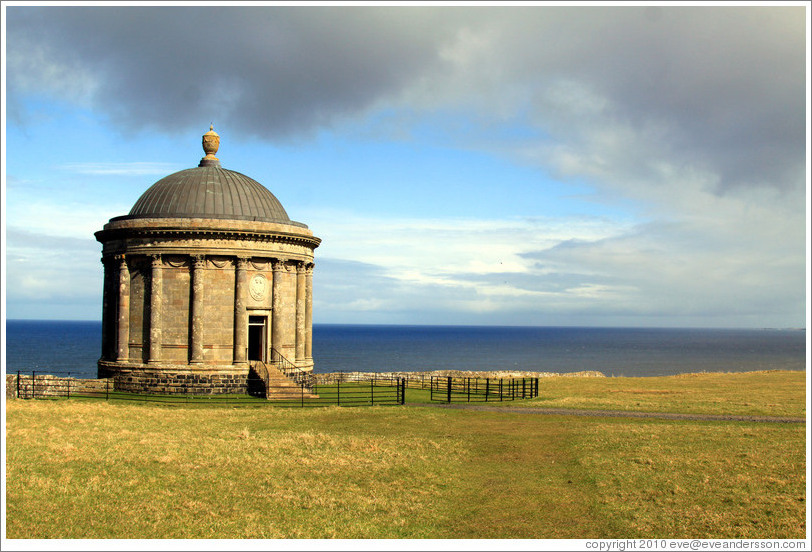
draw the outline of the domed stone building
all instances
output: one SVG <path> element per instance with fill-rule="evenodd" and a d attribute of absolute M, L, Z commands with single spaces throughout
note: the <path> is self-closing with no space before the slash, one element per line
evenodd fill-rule
<path fill-rule="evenodd" d="M 102 245 L 104 273 L 102 336 L 102 356 L 98 363 L 99 378 L 114 377 L 117 389 L 140 391 L 214 393 L 245 393 L 250 385 L 249 373 L 264 365 L 300 373 L 313 372 L 312 323 L 314 251 L 321 241 L 304 224 L 292 221 L 276 197 L 260 183 L 240 173 L 222 168 L 216 156 L 220 138 L 211 128 L 203 137 L 204 157 L 196 168 L 185 169 L 159 180 L 141 196 L 126 216 L 113 217 L 95 236 Z"/>

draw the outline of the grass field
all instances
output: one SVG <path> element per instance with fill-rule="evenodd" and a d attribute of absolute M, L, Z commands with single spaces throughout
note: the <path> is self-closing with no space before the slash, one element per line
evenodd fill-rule
<path fill-rule="evenodd" d="M 805 425 L 550 416 L 405 407 L 295 409 L 174 406 L 75 400 L 21 401 L 7 402 L 7 538 L 496 538 L 705 537 L 804 538 L 806 530 Z M 723 375 L 717 396 L 729 396 L 728 406 L 694 378 L 649 378 L 650 389 L 636 378 L 571 378 L 574 389 L 585 388 L 582 401 L 619 410 L 628 397 L 644 396 L 646 410 L 679 411 L 697 404 L 716 413 L 773 412 L 791 416 L 803 411 L 805 380 L 792 372 L 766 372 L 725 385 Z M 561 386 L 539 403 L 581 408 L 570 391 Z M 678 393 L 680 381 L 699 389 Z M 674 390 L 647 396 L 639 390 Z M 741 405 L 737 396 L 746 394 L 748 406 Z M 733 392 L 736 387 L 749 386 L 751 391 Z"/>
<path fill-rule="evenodd" d="M 738 373 L 700 373 L 658 377 L 579 378 L 558 376 L 540 379 L 538 400 L 516 402 L 516 405 L 536 407 L 574 408 L 709 414 L 783 416 L 805 417 L 806 412 L 805 382 L 807 373 L 799 371 L 763 371 Z"/>

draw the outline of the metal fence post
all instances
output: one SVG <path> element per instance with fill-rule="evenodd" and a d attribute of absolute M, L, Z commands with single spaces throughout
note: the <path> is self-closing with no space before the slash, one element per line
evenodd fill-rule
<path fill-rule="evenodd" d="M 451 400 L 452 380 L 453 379 L 450 375 L 447 379 L 447 402 L 450 404 Z"/>
<path fill-rule="evenodd" d="M 70 372 L 68 372 L 67 375 L 67 397 L 69 400 L 70 396 Z"/>
<path fill-rule="evenodd" d="M 467 402 L 470 402 L 470 378 L 466 378 L 467 397 Z"/>
<path fill-rule="evenodd" d="M 374 397 L 375 377 L 373 374 L 373 378 L 370 380 L 371 386 L 370 385 L 371 396 L 371 403 L 374 407 Z"/>
<path fill-rule="evenodd" d="M 32 399 L 36 398 L 35 385 L 35 379 L 36 371 L 32 371 L 31 390 L 31 397 Z"/>
<path fill-rule="evenodd" d="M 340 407 L 340 385 L 341 381 L 340 378 L 337 382 L 337 403 Z"/>
<path fill-rule="evenodd" d="M 16 397 L 17 399 L 21 398 L 20 395 L 20 370 L 18 370 L 17 373 L 17 388 Z"/>
<path fill-rule="evenodd" d="M 488 402 L 489 388 L 489 378 L 486 378 L 485 395 L 485 401 Z"/>
<path fill-rule="evenodd" d="M 499 380 L 499 397 L 500 403 L 503 399 L 502 395 L 503 393 L 503 380 L 501 377 Z"/>

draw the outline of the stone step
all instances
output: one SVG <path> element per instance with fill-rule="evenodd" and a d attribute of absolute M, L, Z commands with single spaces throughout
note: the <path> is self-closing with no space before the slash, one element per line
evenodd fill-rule
<path fill-rule="evenodd" d="M 290 379 L 282 372 L 277 368 L 272 365 L 266 365 L 268 373 L 268 385 L 266 391 L 266 398 L 269 400 L 299 400 L 303 397 L 307 399 L 318 398 L 318 395 L 305 391 L 303 395 L 301 387 Z"/>

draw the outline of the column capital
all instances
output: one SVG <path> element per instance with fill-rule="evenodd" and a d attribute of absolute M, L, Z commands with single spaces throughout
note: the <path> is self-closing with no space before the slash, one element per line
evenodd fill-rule
<path fill-rule="evenodd" d="M 161 268 L 163 265 L 162 257 L 161 254 L 150 254 L 149 256 L 151 259 L 151 266 L 154 268 Z"/>
<path fill-rule="evenodd" d="M 241 270 L 245 270 L 248 268 L 249 258 L 245 256 L 239 256 L 236 258 L 236 262 L 235 264 L 236 268 Z"/>
<path fill-rule="evenodd" d="M 272 268 L 273 272 L 281 272 L 286 270 L 287 264 L 287 259 L 276 259 L 272 261 Z"/>
<path fill-rule="evenodd" d="M 206 256 L 203 254 L 194 254 L 189 257 L 191 257 L 192 263 L 195 268 L 202 268 L 205 266 Z"/>

